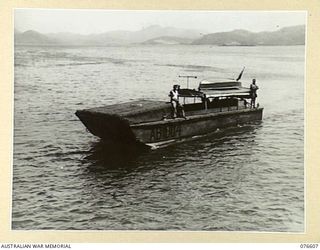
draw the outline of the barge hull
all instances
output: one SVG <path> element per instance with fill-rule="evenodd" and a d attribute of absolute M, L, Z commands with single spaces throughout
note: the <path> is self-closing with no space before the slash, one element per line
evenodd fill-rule
<path fill-rule="evenodd" d="M 130 126 L 138 141 L 153 147 L 157 147 L 163 145 L 170 144 L 185 138 L 189 138 L 195 136 L 204 135 L 226 127 L 235 126 L 239 124 L 244 124 L 249 122 L 262 120 L 263 108 L 259 108 L 255 109 L 249 109 L 216 113 L 212 114 L 200 115 L 195 117 L 191 117 L 187 119 L 180 118 L 176 119 L 157 122 L 153 122 L 144 124 Z"/>
<path fill-rule="evenodd" d="M 166 145 L 175 143 L 188 138 L 196 137 L 211 133 L 223 128 L 243 124 L 254 121 L 262 120 L 263 108 L 240 108 L 237 106 L 214 108 L 199 110 L 186 110 L 187 118 L 166 119 L 171 109 L 170 104 L 150 101 L 140 101 L 138 102 L 120 104 L 116 107 L 118 112 L 115 112 L 113 106 L 109 106 L 85 110 L 79 110 L 75 113 L 88 130 L 94 135 L 107 142 L 119 144 L 142 144 L 154 147 L 158 147 L 158 145 Z"/>

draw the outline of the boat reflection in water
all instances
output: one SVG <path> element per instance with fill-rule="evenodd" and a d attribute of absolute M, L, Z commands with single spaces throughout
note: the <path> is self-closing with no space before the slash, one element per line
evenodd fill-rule
<path fill-rule="evenodd" d="M 92 169 L 108 167 L 108 169 L 117 168 L 127 168 L 134 167 L 134 164 L 137 159 L 148 151 L 150 150 L 150 148 L 141 146 L 140 144 L 134 145 L 114 144 L 102 140 L 93 143 L 90 150 L 84 158 L 83 161 L 87 162 Z"/>
<path fill-rule="evenodd" d="M 99 137 L 104 141 L 113 143 L 129 145 L 138 144 L 147 146 L 153 148 L 160 148 L 199 136 L 211 133 L 217 130 L 262 119 L 263 108 L 259 107 L 253 107 L 248 104 L 251 97 L 250 88 L 246 88 L 237 80 L 202 80 L 199 85 L 198 90 L 190 89 L 179 89 L 178 93 L 179 103 L 183 103 L 182 107 L 184 111 L 185 117 L 172 117 L 172 108 L 170 102 L 150 100 L 142 100 L 77 111 L 76 114 L 90 132 Z"/>
<path fill-rule="evenodd" d="M 222 157 L 221 152 L 225 149 L 230 152 L 237 154 L 237 151 L 242 151 L 238 154 L 243 154 L 245 150 L 253 146 L 252 141 L 255 141 L 255 136 L 261 125 L 261 121 L 256 121 L 242 126 L 230 127 L 216 131 L 212 133 L 183 140 L 184 143 L 175 144 L 168 147 L 161 148 L 157 150 L 152 150 L 148 147 L 141 146 L 141 144 L 126 145 L 122 144 L 113 144 L 101 140 L 92 144 L 90 151 L 87 154 L 83 161 L 87 163 L 88 170 L 95 173 L 110 174 L 109 170 L 113 169 L 118 173 L 122 172 L 127 173 L 152 170 L 156 166 L 161 166 L 162 160 L 179 161 L 185 159 L 186 155 L 192 159 L 197 159 L 201 158 L 201 153 L 210 154 L 212 159 Z M 210 149 L 215 150 L 220 153 L 211 152 Z M 238 144 L 244 144 L 240 148 Z M 251 153 L 247 151 L 249 155 Z M 107 173 L 103 171 L 108 171 Z"/>

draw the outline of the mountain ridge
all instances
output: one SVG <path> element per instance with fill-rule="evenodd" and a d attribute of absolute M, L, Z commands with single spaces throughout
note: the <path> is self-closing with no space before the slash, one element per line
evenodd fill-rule
<path fill-rule="evenodd" d="M 284 27 L 278 30 L 274 31 L 251 32 L 246 30 L 236 30 L 225 32 L 220 32 L 212 33 L 205 35 L 199 39 L 194 40 L 191 44 L 197 45 L 206 44 L 211 45 L 228 46 L 232 46 L 236 45 L 243 46 L 243 45 L 250 46 L 276 45 L 305 45 L 305 25 L 298 25 L 296 26 L 292 26 Z"/>
<path fill-rule="evenodd" d="M 30 45 L 66 45 L 75 46 L 79 45 L 98 46 L 135 44 L 148 44 L 152 45 L 159 44 L 185 44 L 200 45 L 204 44 L 222 46 L 252 46 L 275 45 L 301 45 L 305 44 L 305 26 L 303 25 L 284 27 L 275 31 L 252 32 L 244 29 L 238 29 L 230 31 L 210 33 L 203 35 L 199 30 L 181 29 L 170 27 L 162 27 L 158 25 L 152 25 L 137 31 L 132 31 L 118 30 L 95 34 L 85 35 L 69 32 L 51 33 L 45 34 L 32 30 L 21 32 L 15 29 L 14 32 L 14 38 L 15 44 Z"/>

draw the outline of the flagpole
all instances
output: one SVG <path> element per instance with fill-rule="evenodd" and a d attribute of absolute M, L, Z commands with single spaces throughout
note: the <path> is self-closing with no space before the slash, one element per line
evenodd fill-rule
<path fill-rule="evenodd" d="M 239 81 L 241 78 L 245 68 L 244 66 L 238 77 L 236 80 L 237 81 Z"/>

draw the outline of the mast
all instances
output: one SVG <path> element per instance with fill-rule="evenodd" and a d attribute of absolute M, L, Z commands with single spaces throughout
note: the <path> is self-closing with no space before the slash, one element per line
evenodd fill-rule
<path fill-rule="evenodd" d="M 195 78 L 196 80 L 197 76 L 185 75 L 180 75 L 177 77 L 182 78 L 187 78 L 187 88 L 189 88 L 189 78 Z"/>

